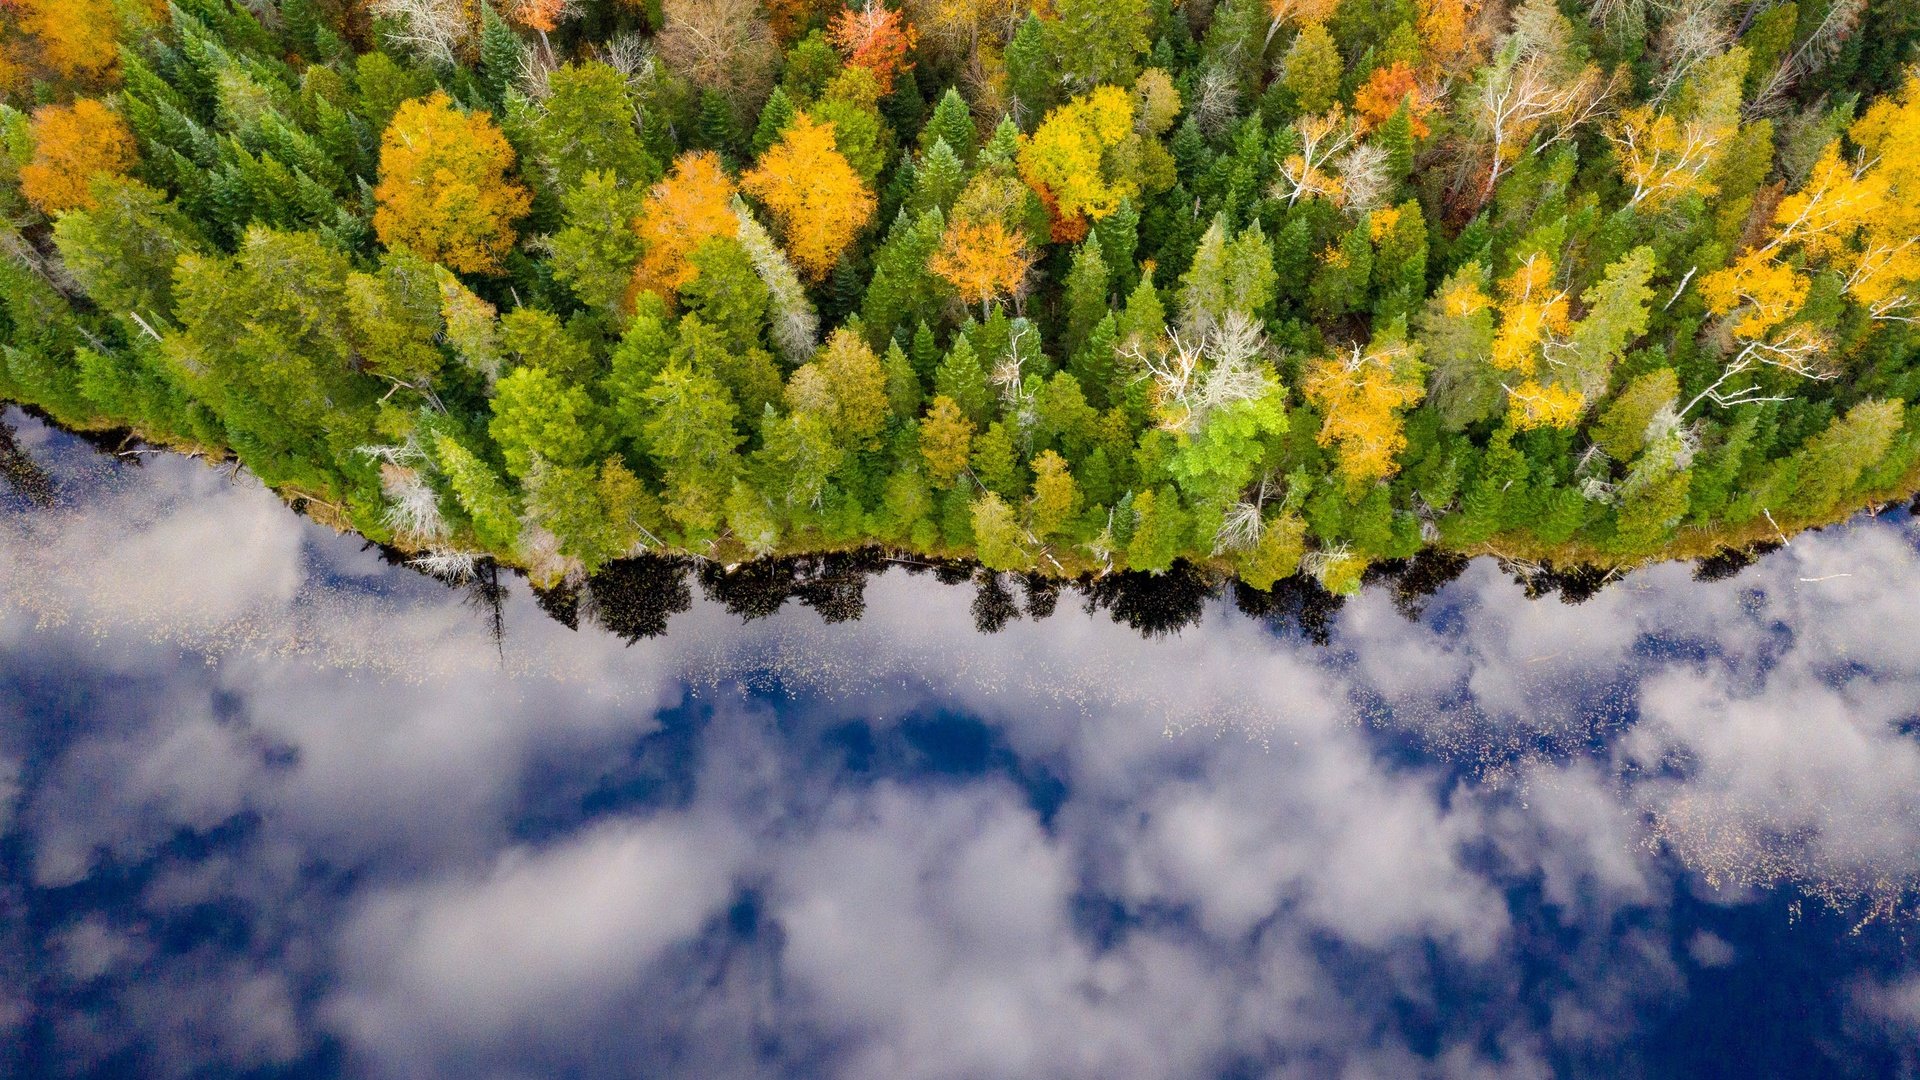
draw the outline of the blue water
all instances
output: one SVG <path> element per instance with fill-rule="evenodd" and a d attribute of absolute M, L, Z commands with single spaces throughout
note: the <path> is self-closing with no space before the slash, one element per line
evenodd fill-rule
<path fill-rule="evenodd" d="M 1059 593 L 875 561 L 808 564 L 751 579 L 714 568 L 652 566 L 539 598 L 519 579 L 440 582 L 289 512 L 247 477 L 167 454 L 114 457 L 12 411 L 0 497 L 0 1075 L 134 1077 L 1760 1077 L 1920 1075 L 1920 975 L 1912 948 L 1920 853 L 1920 526 L 1900 510 L 1803 537 L 1719 581 L 1677 564 L 1530 600 L 1526 569 L 1488 561 L 1381 580 L 1341 605 L 1307 591 L 1268 600 L 1175 580 Z"/>

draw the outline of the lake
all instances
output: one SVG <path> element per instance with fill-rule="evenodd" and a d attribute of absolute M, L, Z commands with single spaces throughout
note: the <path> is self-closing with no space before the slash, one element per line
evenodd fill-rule
<path fill-rule="evenodd" d="M 1341 603 L 1307 588 L 1238 595 L 1184 575 L 1066 589 L 860 555 L 743 569 L 636 562 L 581 588 L 540 595 L 504 574 L 445 582 L 296 515 L 246 475 L 166 453 L 113 454 L 10 410 L 0 462 L 0 1074 L 36 1077 L 1171 1077 L 1910 1076 L 1920 1070 L 1920 972 L 1911 938 L 1920 886 L 1920 525 L 1902 508 L 1808 535 L 1757 558 L 1558 578 L 1491 559 L 1420 561 Z"/>

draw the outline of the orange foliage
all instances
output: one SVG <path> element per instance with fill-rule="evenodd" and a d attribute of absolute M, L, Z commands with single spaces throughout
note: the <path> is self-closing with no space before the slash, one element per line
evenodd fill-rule
<path fill-rule="evenodd" d="M 686 152 L 677 159 L 671 172 L 651 189 L 633 226 L 643 245 L 643 255 L 634 270 L 634 291 L 651 291 L 671 301 L 698 273 L 688 260 L 700 244 L 713 237 L 735 237 L 739 223 L 729 206 L 736 190 L 715 152 Z"/>
<path fill-rule="evenodd" d="M 509 5 L 507 12 L 509 19 L 518 24 L 544 34 L 553 31 L 559 23 L 573 13 L 571 0 L 519 0 Z"/>
<path fill-rule="evenodd" d="M 852 65 L 866 68 L 874 75 L 882 94 L 890 93 L 895 75 L 911 70 L 914 65 L 906 58 L 918 41 L 918 31 L 903 19 L 899 12 L 886 8 L 875 0 L 869 0 L 860 10 L 843 10 L 834 18 L 829 31 L 830 39 Z"/>
<path fill-rule="evenodd" d="M 12 11 L 18 28 L 33 38 L 33 46 L 21 48 L 19 60 L 29 67 L 42 67 L 62 78 L 96 83 L 110 78 L 117 69 L 118 52 L 117 29 L 119 21 L 113 0 L 9 0 L 0 7 Z"/>
<path fill-rule="evenodd" d="M 823 279 L 874 212 L 877 202 L 848 161 L 835 149 L 833 123 L 816 124 L 805 112 L 799 112 L 779 140 L 741 180 L 742 187 L 765 203 L 782 226 L 789 254 L 805 275 L 816 281 Z"/>
<path fill-rule="evenodd" d="M 985 305 L 997 296 L 1017 291 L 1032 263 L 1024 238 L 1017 233 L 1010 233 L 998 219 L 978 222 L 957 218 L 945 230 L 941 248 L 929 261 L 929 268 L 954 286 L 965 302 Z"/>
<path fill-rule="evenodd" d="M 1398 109 L 1404 100 L 1409 110 L 1410 130 L 1415 138 L 1425 138 L 1431 131 L 1424 118 L 1436 108 L 1436 103 L 1427 99 L 1416 74 L 1405 62 L 1397 61 L 1390 65 L 1375 69 L 1369 79 L 1355 94 L 1354 105 L 1360 131 L 1364 133 L 1386 122 Z"/>
<path fill-rule="evenodd" d="M 70 106 L 44 106 L 33 113 L 32 130 L 35 148 L 33 160 L 19 171 L 22 193 L 33 206 L 48 214 L 76 208 L 91 209 L 95 204 L 88 187 L 91 178 L 102 173 L 121 175 L 129 171 L 137 159 L 136 139 L 124 121 L 96 99 L 79 98 Z"/>
<path fill-rule="evenodd" d="M 527 213 L 531 200 L 528 191 L 510 176 L 516 154 L 487 113 L 462 113 L 443 91 L 402 103 L 383 136 L 374 227 L 382 243 L 390 248 L 403 247 L 424 259 L 464 273 L 498 273 L 518 237 L 512 223 Z"/>
<path fill-rule="evenodd" d="M 1418 21 L 1418 32 L 1427 66 L 1442 72 L 1455 72 L 1471 66 L 1479 51 L 1479 40 L 1475 25 L 1481 6 L 1481 0 L 1421 0 Z"/>

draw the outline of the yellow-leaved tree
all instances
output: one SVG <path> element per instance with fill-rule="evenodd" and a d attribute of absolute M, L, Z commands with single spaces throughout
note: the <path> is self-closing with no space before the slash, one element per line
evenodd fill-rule
<path fill-rule="evenodd" d="M 762 201 L 781 227 L 789 254 L 804 274 L 816 282 L 824 278 L 875 212 L 876 199 L 847 159 L 835 148 L 833 123 L 815 123 L 805 112 L 798 112 L 781 137 L 740 180 L 743 189 Z"/>
<path fill-rule="evenodd" d="M 390 248 L 404 248 L 423 258 L 462 273 L 498 274 L 518 238 L 514 222 L 529 212 L 530 192 L 511 176 L 516 154 L 487 113 L 460 111 L 443 91 L 402 103 L 383 136 L 374 226 L 380 241 Z"/>
<path fill-rule="evenodd" d="M 1116 211 L 1123 200 L 1140 194 L 1139 177 L 1120 162 L 1127 155 L 1114 152 L 1141 140 L 1135 129 L 1133 98 L 1117 86 L 1100 86 L 1050 111 L 1034 133 L 1022 139 L 1017 162 L 1021 177 L 1041 194 L 1060 221 L 1079 224 L 1078 232 L 1084 236 L 1086 219 L 1100 220 Z M 1076 239 L 1071 232 L 1055 228 L 1055 239 Z"/>
<path fill-rule="evenodd" d="M 1316 439 L 1320 445 L 1336 447 L 1340 475 L 1353 487 L 1371 483 L 1391 475 L 1397 468 L 1395 457 L 1407 445 L 1402 411 L 1423 399 L 1425 370 L 1416 346 L 1396 341 L 1376 341 L 1366 346 L 1352 345 L 1344 354 L 1316 359 L 1308 364 L 1302 389 L 1308 399 L 1324 417 Z"/>

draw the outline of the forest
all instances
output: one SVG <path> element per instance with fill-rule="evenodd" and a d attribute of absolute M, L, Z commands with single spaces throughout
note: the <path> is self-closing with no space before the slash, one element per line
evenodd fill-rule
<path fill-rule="evenodd" d="M 1256 591 L 1293 579 L 1347 594 L 1370 567 L 1433 552 L 1605 568 L 1774 541 L 1920 489 L 1920 4 L 1821 0 L 1042 0 L 385 0 L 0 0 L 0 394 L 77 431 L 114 431 L 244 468 L 315 518 L 397 549 L 436 574 L 519 566 L 541 587 L 563 587 L 636 555 L 691 557 L 715 565 L 873 548 L 1063 579 L 1119 572 L 1229 574 Z"/>

